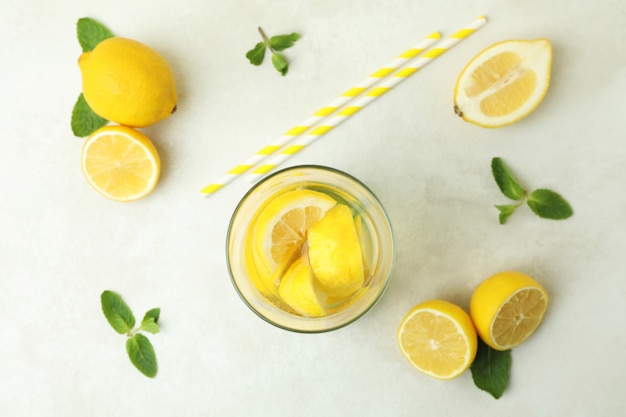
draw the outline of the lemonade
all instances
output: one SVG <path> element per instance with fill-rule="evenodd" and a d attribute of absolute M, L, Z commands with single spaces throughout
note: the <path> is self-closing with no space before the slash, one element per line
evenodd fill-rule
<path fill-rule="evenodd" d="M 349 175 L 329 168 L 313 166 L 288 168 L 271 176 L 256 186 L 244 197 L 234 213 L 228 233 L 227 252 L 231 277 L 241 297 L 255 313 L 278 327 L 300 332 L 321 332 L 341 327 L 357 319 L 372 307 L 381 296 L 389 280 L 394 255 L 392 234 L 389 221 L 380 203 L 367 187 Z"/>

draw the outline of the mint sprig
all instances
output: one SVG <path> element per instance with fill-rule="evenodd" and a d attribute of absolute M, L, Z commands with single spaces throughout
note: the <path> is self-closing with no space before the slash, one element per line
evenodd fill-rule
<path fill-rule="evenodd" d="M 494 206 L 499 210 L 499 220 L 500 224 L 505 224 L 508 219 L 515 211 L 520 206 L 527 204 L 533 212 L 541 218 L 559 220 L 568 218 L 573 215 L 573 211 L 569 203 L 559 194 L 554 191 L 547 189 L 537 189 L 529 193 L 519 182 L 513 175 L 501 158 L 497 157 L 492 159 L 491 166 L 493 177 L 501 192 L 510 199 L 517 202 L 513 204 L 497 205 Z"/>
<path fill-rule="evenodd" d="M 77 137 L 85 137 L 90 135 L 98 129 L 108 123 L 108 121 L 95 113 L 88 104 L 81 92 L 73 108 L 71 118 L 71 127 L 73 134 Z M 78 41 L 81 46 L 83 53 L 92 51 L 98 44 L 104 40 L 114 36 L 112 32 L 106 27 L 92 18 L 85 17 L 78 19 L 76 27 Z"/>
<path fill-rule="evenodd" d="M 494 398 L 499 399 L 503 394 L 509 382 L 512 359 L 511 350 L 502 351 L 498 351 L 488 346 L 478 337 L 478 348 L 476 356 L 470 368 L 473 380 L 477 387 L 491 394 Z"/>
<path fill-rule="evenodd" d="M 160 329 L 157 323 L 160 315 L 160 308 L 151 309 L 147 312 L 138 328 L 135 327 L 135 318 L 131 310 L 121 297 L 120 295 L 114 292 L 108 290 L 101 293 L 101 302 L 102 310 L 107 320 L 116 332 L 127 335 L 126 346 L 127 353 L 132 364 L 142 373 L 151 378 L 155 377 L 158 369 L 156 357 L 153 346 L 148 338 L 139 332 L 146 331 L 153 334 L 158 333 Z"/>
<path fill-rule="evenodd" d="M 289 66 L 288 62 L 285 56 L 278 52 L 292 47 L 299 38 L 300 40 L 300 35 L 296 33 L 272 36 L 269 39 L 261 27 L 259 27 L 258 30 L 262 37 L 263 41 L 256 44 L 254 48 L 250 50 L 246 53 L 246 57 L 252 65 L 258 66 L 262 64 L 267 50 L 271 51 L 273 65 L 277 71 L 281 73 L 283 76 L 287 74 Z"/>

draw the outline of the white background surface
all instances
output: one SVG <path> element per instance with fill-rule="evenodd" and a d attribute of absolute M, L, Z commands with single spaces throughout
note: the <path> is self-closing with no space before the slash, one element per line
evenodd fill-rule
<path fill-rule="evenodd" d="M 127 1 L 77 1 L 0 0 L 0 76 L 3 94 L 0 110 L 0 416 L 13 416 L 350 416 L 555 416 L 615 416 L 623 414 L 626 334 L 625 198 L 626 156 L 623 97 L 626 93 L 626 4 L 621 0 L 542 1 L 333 0 Z M 249 185 L 243 177 L 210 199 L 200 197 L 200 189 L 434 30 L 447 36 L 482 13 L 490 19 L 486 27 L 289 161 L 289 165 L 304 163 L 323 164 L 349 172 L 371 186 L 387 209 L 395 230 L 397 254 L 392 284 L 379 304 L 362 319 L 344 329 L 321 335 L 291 334 L 268 325 L 246 308 L 231 286 L 225 261 L 224 241 L 230 215 Z M 162 178 L 152 196 L 127 205 L 108 201 L 91 189 L 79 171 L 82 140 L 72 136 L 69 114 L 81 89 L 75 23 L 82 16 L 97 18 L 118 35 L 138 39 L 162 53 L 172 65 L 179 85 L 179 111 L 169 119 L 144 130 L 154 140 L 163 161 Z M 415 371 L 400 354 L 395 341 L 395 329 L 411 306 L 431 298 L 444 298 L 467 308 L 472 290 L 481 280 L 505 268 L 524 271 L 543 283 L 553 298 L 544 322 L 533 338 L 514 350 L 510 387 L 498 402 L 474 386 L 469 372 L 448 383 L 434 380 Z M 452 91 L 457 76 L 471 57 L 496 40 L 550 38 L 554 52 L 551 88 L 537 111 L 514 126 L 490 131 L 465 123 L 453 115 Z M 162 332 L 152 338 L 160 365 L 156 379 L 144 378 L 127 360 L 123 338 L 111 329 L 100 311 L 99 296 L 105 288 L 119 292 L 139 317 L 151 307 L 161 307 Z M 490 160 L 500 155 L 529 188 L 550 187 L 570 200 L 576 215 L 561 222 L 540 219 L 523 207 L 501 227 L 494 204 L 506 203 L 490 175 Z M 286 54 L 291 62 L 290 74 L 282 78 L 268 63 L 253 68 L 243 56 L 259 39 L 256 29 L 261 24 L 270 35 L 298 31 L 303 38 Z"/>

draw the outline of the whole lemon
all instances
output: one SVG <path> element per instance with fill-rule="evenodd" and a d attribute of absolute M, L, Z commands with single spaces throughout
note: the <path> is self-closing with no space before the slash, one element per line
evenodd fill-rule
<path fill-rule="evenodd" d="M 166 118 L 176 110 L 177 100 L 176 86 L 173 72 L 165 59 L 151 48 L 137 41 L 119 37 L 113 37 L 100 42 L 93 50 L 82 54 L 78 61 L 82 76 L 82 88 L 85 99 L 95 113 L 108 120 L 124 125 L 135 127 L 145 127 Z"/>

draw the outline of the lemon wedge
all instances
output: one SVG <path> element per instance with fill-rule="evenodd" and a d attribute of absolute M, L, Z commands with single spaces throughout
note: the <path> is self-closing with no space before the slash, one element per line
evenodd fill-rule
<path fill-rule="evenodd" d="M 325 309 L 326 299 L 326 295 L 320 289 L 305 255 L 297 259 L 289 268 L 280 282 L 279 291 L 280 298 L 288 305 L 300 314 L 311 317 L 321 317 L 327 314 Z"/>
<path fill-rule="evenodd" d="M 309 256 L 314 275 L 318 279 L 328 295 L 335 297 L 344 297 L 352 295 L 363 286 L 364 280 L 363 258 L 360 241 L 350 209 L 346 205 L 339 204 L 331 208 L 321 220 L 311 226 L 308 233 Z"/>
<path fill-rule="evenodd" d="M 82 149 L 81 168 L 88 182 L 94 189 L 104 196 L 112 200 L 124 202 L 136 200 L 144 197 L 151 193 L 158 181 L 160 173 L 160 161 L 158 153 L 150 139 L 142 133 L 129 127 L 121 126 L 105 126 L 92 134 L 85 142 Z"/>
<path fill-rule="evenodd" d="M 499 127 L 512 124 L 529 115 L 542 101 L 549 87 L 552 56 L 552 48 L 549 40 L 540 39 L 532 41 L 512 40 L 497 43 L 485 49 L 470 61 L 458 77 L 454 91 L 455 112 L 466 121 L 485 127 Z"/>

